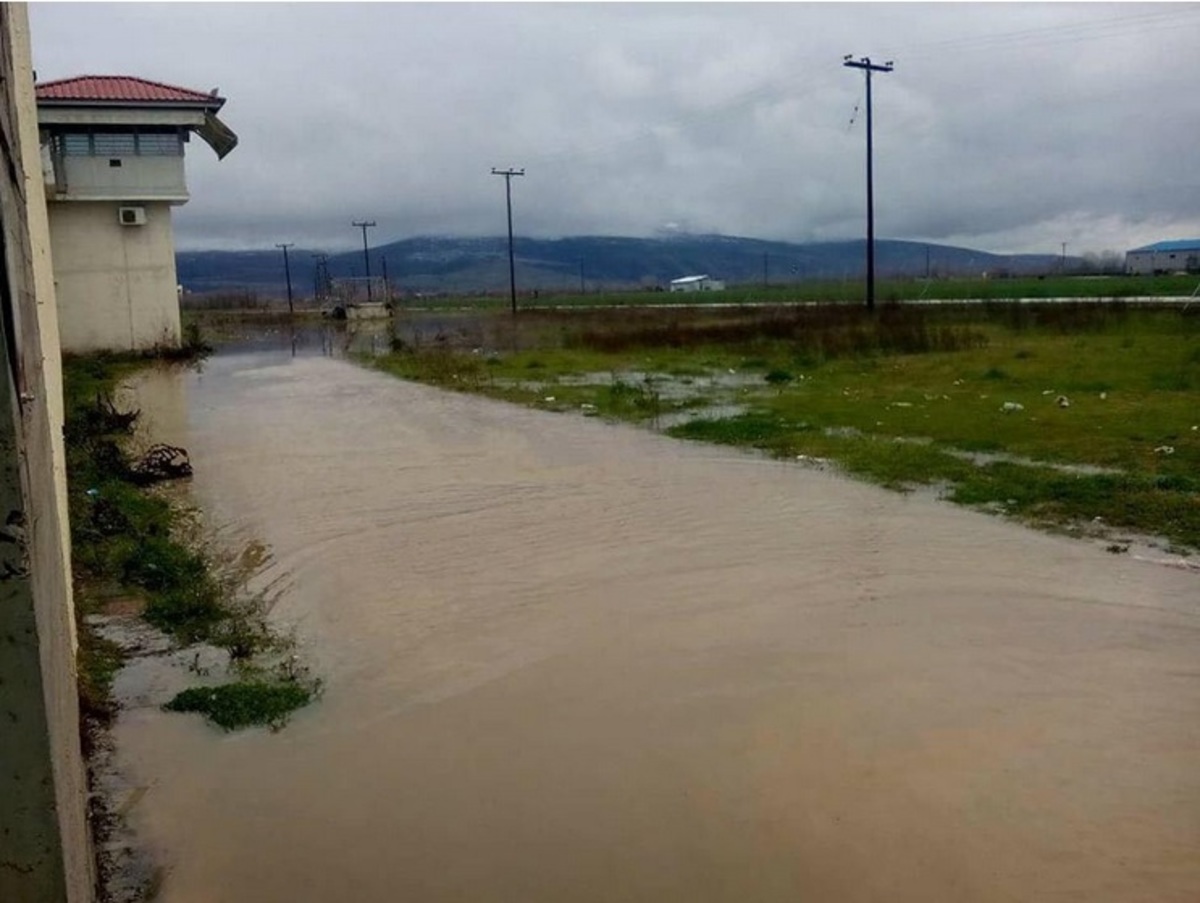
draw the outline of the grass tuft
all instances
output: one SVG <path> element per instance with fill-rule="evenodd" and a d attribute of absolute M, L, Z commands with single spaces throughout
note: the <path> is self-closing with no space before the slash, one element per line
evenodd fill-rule
<path fill-rule="evenodd" d="M 184 690 L 163 706 L 172 712 L 193 712 L 202 714 L 215 724 L 227 731 L 250 726 L 265 725 L 277 730 L 283 726 L 292 712 L 308 704 L 313 699 L 313 690 L 301 684 L 292 682 L 274 683 L 259 681 L 241 681 L 213 687 L 197 687 Z"/>

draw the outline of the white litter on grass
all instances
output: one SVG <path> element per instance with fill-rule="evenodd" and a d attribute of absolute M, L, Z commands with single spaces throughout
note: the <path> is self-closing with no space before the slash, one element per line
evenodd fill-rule
<path fill-rule="evenodd" d="M 1000 409 L 1002 412 L 1009 413 L 1023 411 L 1024 407 L 1022 404 L 1014 402 L 1005 402 Z"/>
<path fill-rule="evenodd" d="M 905 408 L 911 408 L 913 405 L 909 402 L 894 402 L 889 405 L 890 407 Z"/>
<path fill-rule="evenodd" d="M 1070 401 L 1065 395 L 1061 395 L 1056 398 L 1056 404 L 1061 408 L 1066 408 L 1070 406 Z"/>
<path fill-rule="evenodd" d="M 1102 391 L 1099 395 L 1100 400 L 1106 400 L 1107 398 L 1107 393 Z"/>
<path fill-rule="evenodd" d="M 547 396 L 544 398 L 544 402 L 552 402 L 556 401 L 556 397 L 554 396 Z"/>
<path fill-rule="evenodd" d="M 1165 445 L 1154 448 L 1154 453 L 1165 455 L 1172 455 L 1176 452 L 1174 446 Z"/>

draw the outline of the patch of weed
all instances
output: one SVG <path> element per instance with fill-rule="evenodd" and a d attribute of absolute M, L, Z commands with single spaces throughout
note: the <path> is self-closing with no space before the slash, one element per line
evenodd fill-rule
<path fill-rule="evenodd" d="M 660 394 L 655 390 L 652 382 L 647 379 L 638 384 L 627 382 L 615 375 L 611 384 L 601 389 L 594 404 L 599 413 L 609 416 L 637 421 L 657 417 L 661 413 L 662 407 Z"/>
<path fill-rule="evenodd" d="M 215 724 L 227 731 L 249 726 L 264 725 L 277 729 L 283 726 L 292 712 L 308 704 L 313 699 L 313 690 L 297 682 L 284 682 L 278 683 L 256 680 L 235 682 L 213 687 L 197 687 L 184 690 L 163 706 L 167 710 L 177 712 L 194 712 L 202 714 Z"/>
<path fill-rule="evenodd" d="M 81 719 L 91 719 L 105 725 L 110 723 L 116 712 L 111 693 L 112 683 L 124 660 L 121 648 L 115 643 L 88 629 L 79 630 L 78 671 L 78 681 Z M 81 733 L 85 739 L 92 735 L 86 730 Z"/>
<path fill-rule="evenodd" d="M 1073 474 L 1047 468 L 1000 462 L 967 472 L 952 492 L 952 500 L 966 505 L 999 505 L 1011 513 L 1035 522 L 1064 523 L 1092 521 L 1098 519 L 1109 526 L 1159 535 L 1194 548 L 1200 545 L 1200 506 L 1197 502 L 1197 480 L 1184 477 L 1150 478 L 1124 474 Z"/>
<path fill-rule="evenodd" d="M 807 429 L 807 425 L 795 425 L 776 415 L 759 411 L 752 411 L 728 418 L 699 418 L 670 428 L 665 432 L 674 437 L 730 445 L 746 445 L 764 449 L 779 448 L 790 434 Z"/>

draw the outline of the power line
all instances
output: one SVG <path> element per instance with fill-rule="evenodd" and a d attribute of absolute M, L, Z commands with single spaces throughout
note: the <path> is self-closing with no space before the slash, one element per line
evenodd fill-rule
<path fill-rule="evenodd" d="M 528 164 L 536 164 L 544 169 L 572 166 L 597 166 L 618 158 L 627 165 L 631 155 L 663 153 L 677 135 L 729 120 L 756 104 L 776 101 L 793 105 L 828 90 L 830 82 L 825 73 L 826 61 L 815 56 L 797 58 L 786 70 L 706 108 L 657 119 L 653 124 L 637 127 L 622 136 L 544 150 L 530 147 L 523 154 Z M 1163 29 L 1195 25 L 1200 14 L 1200 4 L 1179 5 L 1093 21 L 1031 27 L 1000 33 L 978 33 L 942 40 L 896 44 L 883 58 L 904 57 L 908 68 L 919 62 L 927 65 L 933 60 L 993 47 L 1053 45 L 1088 43 Z M 845 132 L 851 132 L 860 115 L 855 113 Z M 438 200 L 430 193 L 421 203 L 434 204 Z M 818 128 L 826 123 L 810 122 Z"/>
<path fill-rule="evenodd" d="M 721 102 L 703 110 L 664 119 L 617 140 L 525 155 L 544 166 L 572 163 L 591 157 L 609 158 L 625 147 L 646 141 L 661 140 L 667 134 L 690 129 L 726 119 L 759 102 L 775 98 L 793 103 L 823 89 L 817 77 L 825 64 L 814 55 L 781 74 L 735 94 Z M 930 42 L 897 45 L 886 54 L 889 59 L 904 55 L 907 64 L 933 50 L 941 56 L 959 51 L 973 52 L 980 47 L 997 47 L 1015 43 L 1035 46 L 1035 41 L 1047 44 L 1065 44 L 1107 39 L 1176 25 L 1180 19 L 1200 16 L 1200 5 L 1180 5 L 1169 9 L 1096 21 L 1035 27 L 997 34 L 979 34 Z M 794 86 L 799 83 L 810 87 L 797 92 Z"/>
<path fill-rule="evenodd" d="M 940 56 L 957 51 L 976 52 L 982 48 L 991 48 L 1015 43 L 1036 46 L 1040 44 L 1072 43 L 1118 37 L 1167 26 L 1175 26 L 1179 19 L 1200 14 L 1200 5 L 1181 4 L 1170 9 L 1094 21 L 1036 27 L 1001 33 L 980 34 L 919 44 L 903 45 L 893 48 L 893 55 L 904 54 L 906 58 L 916 57 L 925 51 L 937 51 Z"/>
<path fill-rule="evenodd" d="M 780 75 L 737 93 L 710 108 L 661 120 L 654 125 L 640 129 L 626 137 L 613 141 L 525 155 L 545 166 L 572 163 L 591 157 L 609 158 L 625 147 L 646 141 L 661 140 L 665 134 L 694 128 L 728 118 L 756 103 L 774 98 L 794 103 L 822 89 L 817 77 L 825 64 L 814 55 Z M 999 47 L 1013 43 L 1027 46 L 1065 44 L 1108 39 L 1177 25 L 1179 20 L 1200 16 L 1200 4 L 1181 4 L 1170 9 L 1095 21 L 1034 27 L 996 34 L 979 34 L 930 42 L 896 45 L 885 55 L 890 58 L 905 56 L 906 65 L 932 51 L 942 56 L 956 52 L 974 52 L 979 48 Z M 795 91 L 796 83 L 809 85 L 805 90 Z"/>

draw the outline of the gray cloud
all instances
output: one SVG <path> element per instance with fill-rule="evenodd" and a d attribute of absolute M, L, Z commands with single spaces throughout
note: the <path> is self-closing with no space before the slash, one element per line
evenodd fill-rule
<path fill-rule="evenodd" d="M 792 240 L 855 238 L 864 230 L 864 119 L 862 74 L 840 66 L 844 52 L 896 60 L 896 70 L 876 80 L 877 224 L 880 236 L 967 244 L 994 251 L 1056 251 L 1063 240 L 1075 251 L 1122 249 L 1161 238 L 1200 236 L 1200 183 L 1190 158 L 1200 131 L 1197 46 L 1200 6 L 1170 4 L 450 4 L 34 4 L 31 9 L 35 62 L 42 80 L 92 72 L 131 74 L 206 90 L 218 85 L 229 100 L 222 117 L 241 135 L 242 145 L 221 163 L 198 141 L 190 146 L 188 165 L 193 200 L 175 216 L 180 247 L 266 247 L 283 239 L 332 249 L 355 246 L 351 218 L 378 220 L 375 241 L 422 234 L 495 235 L 504 230 L 503 184 L 489 168 L 524 165 L 529 175 L 513 183 L 517 228 L 523 235 L 651 234 L 665 227 Z"/>

